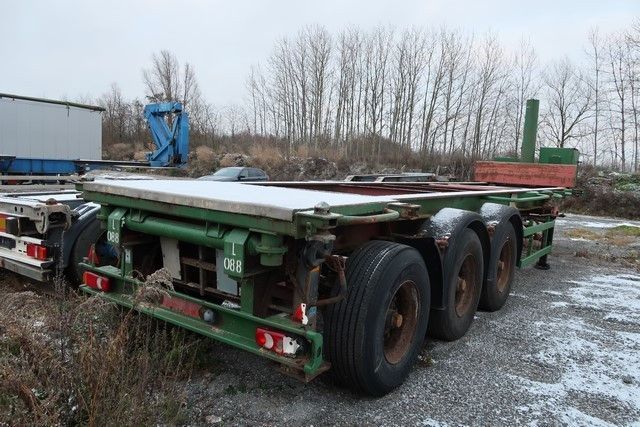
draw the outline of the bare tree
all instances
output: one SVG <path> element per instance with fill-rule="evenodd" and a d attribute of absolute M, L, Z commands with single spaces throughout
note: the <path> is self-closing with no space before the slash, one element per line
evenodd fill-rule
<path fill-rule="evenodd" d="M 152 55 L 152 63 L 150 68 L 143 70 L 143 81 L 145 86 L 146 96 L 149 101 L 158 102 L 180 101 L 187 108 L 193 102 L 199 102 L 201 95 L 193 67 L 188 63 L 181 69 L 180 64 L 174 54 L 167 50 L 161 50 L 160 52 Z"/>
<path fill-rule="evenodd" d="M 485 37 L 480 48 L 480 55 L 478 59 L 479 66 L 476 84 L 477 90 L 477 103 L 474 116 L 475 116 L 472 145 L 472 155 L 475 159 L 484 151 L 488 141 L 482 137 L 487 135 L 483 132 L 488 113 L 492 115 L 492 113 L 487 111 L 493 102 L 499 101 L 494 97 L 502 95 L 495 90 L 505 76 L 502 68 L 503 54 L 502 48 L 499 44 L 497 38 L 494 34 L 488 33 Z"/>
<path fill-rule="evenodd" d="M 639 110 L 640 84 L 639 80 L 640 76 L 640 19 L 637 19 L 631 29 L 626 34 L 627 60 L 627 70 L 630 88 L 631 106 L 631 113 L 633 122 L 634 142 L 634 171 L 639 171 L 640 163 L 639 157 L 640 153 L 639 140 L 640 125 L 639 120 L 640 115 Z"/>
<path fill-rule="evenodd" d="M 564 59 L 550 66 L 549 71 L 544 74 L 543 78 L 546 94 L 547 107 L 542 119 L 543 131 L 558 147 L 565 147 L 567 143 L 573 139 L 582 138 L 589 133 L 581 126 L 589 117 L 592 100 L 592 92 L 590 86 L 583 75 L 568 59 Z"/>
<path fill-rule="evenodd" d="M 517 157 L 521 138 L 526 100 L 535 97 L 539 88 L 534 75 L 537 63 L 537 56 L 535 51 L 529 40 L 523 38 L 520 42 L 519 46 L 513 60 L 513 66 L 511 70 L 511 89 L 510 104 L 506 112 L 513 127 L 513 152 Z"/>
<path fill-rule="evenodd" d="M 608 59 L 610 66 L 610 81 L 612 85 L 613 98 L 612 107 L 616 109 L 618 119 L 614 126 L 614 129 L 619 138 L 619 143 L 620 151 L 617 155 L 621 162 L 621 169 L 626 171 L 626 148 L 627 126 L 627 114 L 629 90 L 630 89 L 628 72 L 627 71 L 627 52 L 623 38 L 617 38 L 610 41 L 608 53 Z"/>
<path fill-rule="evenodd" d="M 592 78 L 591 78 L 593 94 L 593 124 L 592 128 L 593 138 L 593 164 L 597 166 L 598 152 L 598 139 L 600 135 L 600 131 L 599 122 L 601 114 L 602 95 L 601 94 L 601 80 L 602 68 L 604 68 L 602 50 L 602 41 L 598 27 L 593 27 L 588 34 L 589 48 L 587 54 L 591 61 L 591 67 Z"/>

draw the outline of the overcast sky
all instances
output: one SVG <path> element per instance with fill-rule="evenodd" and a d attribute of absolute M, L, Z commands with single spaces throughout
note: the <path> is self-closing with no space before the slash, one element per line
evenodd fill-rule
<path fill-rule="evenodd" d="M 640 0 L 424 0 L 420 1 L 374 0 L 351 1 L 325 0 L 308 1 L 302 0 L 154 1 L 62 1 L 0 0 L 2 19 L 0 26 L 0 92 L 51 98 L 98 96 L 106 91 L 112 82 L 117 82 L 127 98 L 143 96 L 141 69 L 149 64 L 152 53 L 164 49 L 174 52 L 181 62 L 188 61 L 194 65 L 201 88 L 207 100 L 216 104 L 242 103 L 245 92 L 245 81 L 250 65 L 263 61 L 271 51 L 274 41 L 283 36 L 295 34 L 302 25 L 322 24 L 333 34 L 346 26 L 368 29 L 380 24 L 390 24 L 400 28 L 413 25 L 426 26 L 446 26 L 479 32 L 494 30 L 507 47 L 515 46 L 523 34 L 531 39 L 542 63 L 567 55 L 579 61 L 586 44 L 586 34 L 591 27 L 598 26 L 604 33 L 624 28 L 640 15 Z"/>

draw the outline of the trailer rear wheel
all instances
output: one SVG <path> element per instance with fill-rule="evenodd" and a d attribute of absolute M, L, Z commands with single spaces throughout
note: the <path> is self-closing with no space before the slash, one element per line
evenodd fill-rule
<path fill-rule="evenodd" d="M 92 220 L 78 236 L 71 251 L 69 262 L 67 267 L 68 273 L 67 275 L 73 285 L 77 286 L 81 284 L 84 271 L 79 265 L 88 254 L 90 246 L 97 241 L 103 232 L 101 229 L 100 221 L 96 219 Z"/>
<path fill-rule="evenodd" d="M 517 259 L 517 252 L 516 233 L 514 227 L 510 222 L 505 222 L 495 233 L 492 242 L 492 248 L 489 262 L 487 278 L 482 290 L 479 306 L 482 310 L 491 311 L 497 311 L 503 306 L 508 297 L 514 276 Z"/>
<path fill-rule="evenodd" d="M 456 236 L 453 246 L 449 247 L 443 263 L 444 271 L 444 278 L 443 282 L 445 295 L 445 308 L 437 310 L 432 310 L 429 325 L 429 334 L 436 338 L 448 341 L 453 341 L 463 336 L 471 325 L 479 301 L 483 278 L 483 270 L 484 266 L 482 245 L 478 236 L 473 230 L 466 228 Z"/>
<path fill-rule="evenodd" d="M 332 365 L 333 376 L 341 383 L 357 391 L 376 396 L 384 395 L 398 386 L 403 382 L 414 364 L 423 343 L 428 321 L 430 302 L 430 292 L 428 274 L 425 264 L 418 251 L 408 246 L 390 242 L 372 241 L 359 248 L 348 258 L 346 272 L 348 288 L 346 299 L 326 309 L 324 334 L 326 355 Z"/>

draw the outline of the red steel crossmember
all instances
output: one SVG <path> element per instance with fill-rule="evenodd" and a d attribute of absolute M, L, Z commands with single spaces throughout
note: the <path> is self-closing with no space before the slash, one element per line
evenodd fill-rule
<path fill-rule="evenodd" d="M 576 182 L 577 166 L 573 165 L 530 163 L 498 162 L 493 161 L 479 161 L 475 163 L 475 169 L 474 180 L 478 182 L 485 182 L 498 184 L 515 185 L 523 185 L 537 187 L 561 187 L 570 188 L 574 187 Z"/>

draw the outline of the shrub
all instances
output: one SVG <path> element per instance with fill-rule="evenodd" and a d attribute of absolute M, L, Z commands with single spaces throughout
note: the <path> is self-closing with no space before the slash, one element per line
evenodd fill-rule
<path fill-rule="evenodd" d="M 123 311 L 99 299 L 82 297 L 58 284 L 53 298 L 27 292 L 4 291 L 0 301 L 0 411 L 0 425 L 74 425 L 78 424 L 99 425 L 130 425 L 184 422 L 183 403 L 185 396 L 179 381 L 190 375 L 203 341 L 188 333 L 129 310 Z"/>

